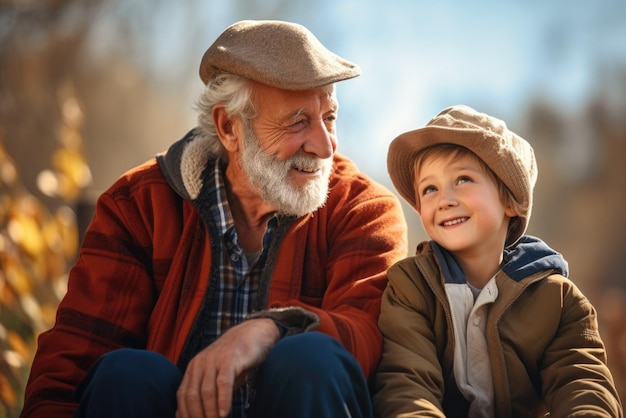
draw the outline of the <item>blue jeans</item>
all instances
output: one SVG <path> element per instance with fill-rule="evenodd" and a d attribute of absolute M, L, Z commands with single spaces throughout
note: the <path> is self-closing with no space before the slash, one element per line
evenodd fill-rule
<path fill-rule="evenodd" d="M 372 418 L 372 408 L 367 382 L 357 361 L 334 339 L 318 332 L 310 332 L 283 338 L 273 347 L 264 363 L 259 367 L 255 380 L 256 394 L 246 415 L 251 418 L 272 417 L 326 418 L 337 417 Z M 176 409 L 176 391 L 182 379 L 182 374 L 176 366 L 160 354 L 143 350 L 119 349 L 105 355 L 94 365 L 77 391 L 79 405 L 75 417 L 79 418 L 116 417 L 135 417 L 174 418 Z"/>

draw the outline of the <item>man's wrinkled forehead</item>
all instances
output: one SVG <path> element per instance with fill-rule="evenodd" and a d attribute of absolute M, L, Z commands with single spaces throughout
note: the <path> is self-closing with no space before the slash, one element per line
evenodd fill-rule
<path fill-rule="evenodd" d="M 311 112 L 313 108 L 318 112 L 336 112 L 339 107 L 334 84 L 324 86 L 305 90 L 288 90 L 282 89 L 256 82 L 250 80 L 251 92 L 251 100 L 257 110 L 265 107 L 284 112 L 288 112 L 292 114 L 307 112 Z"/>

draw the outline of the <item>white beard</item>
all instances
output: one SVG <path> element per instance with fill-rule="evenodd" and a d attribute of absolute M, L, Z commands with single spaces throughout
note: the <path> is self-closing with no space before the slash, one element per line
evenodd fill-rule
<path fill-rule="evenodd" d="M 246 123 L 244 130 L 243 147 L 239 162 L 251 182 L 260 192 L 263 199 L 275 206 L 280 214 L 287 215 L 294 215 L 299 217 L 312 212 L 324 205 L 327 197 L 329 186 L 329 179 L 332 166 L 332 158 L 323 159 L 297 154 L 285 161 L 281 161 L 275 156 L 268 154 L 261 146 L 249 123 Z M 290 182 L 289 173 L 293 167 L 309 170 L 316 169 L 321 170 L 321 176 L 308 182 L 303 186 L 295 186 Z"/>

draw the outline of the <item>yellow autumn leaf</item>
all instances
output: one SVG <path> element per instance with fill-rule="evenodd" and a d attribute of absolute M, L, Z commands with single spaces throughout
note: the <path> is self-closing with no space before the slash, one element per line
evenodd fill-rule
<path fill-rule="evenodd" d="M 76 185 L 80 188 L 87 186 L 92 181 L 91 173 L 86 163 L 82 153 L 78 149 L 70 148 L 62 148 L 55 151 L 52 158 L 54 168 L 65 176 L 68 180 Z"/>
<path fill-rule="evenodd" d="M 11 407 L 15 407 L 17 404 L 17 396 L 15 392 L 10 383 L 4 374 L 0 374 L 0 397 L 5 405 Z"/>
<path fill-rule="evenodd" d="M 58 196 L 68 201 L 76 201 L 81 191 L 81 187 L 77 184 L 73 177 L 64 172 L 60 171 L 56 173 L 58 182 L 58 188 L 57 192 Z"/>
<path fill-rule="evenodd" d="M 79 241 L 79 236 L 77 218 L 75 211 L 67 205 L 58 208 L 55 213 L 54 216 L 59 233 L 62 239 L 63 247 L 63 255 L 69 259 L 75 256 L 76 252 L 78 251 Z"/>
<path fill-rule="evenodd" d="M 23 265 L 19 261 L 12 258 L 3 259 L 4 269 L 4 274 L 7 282 L 17 294 L 27 294 L 32 292 L 33 284 L 25 270 Z"/>
<path fill-rule="evenodd" d="M 7 158 L 0 158 L 0 184 L 5 184 L 10 186 L 14 184 L 17 180 L 18 176 L 17 170 L 13 162 Z"/>
<path fill-rule="evenodd" d="M 22 359 L 26 359 L 30 358 L 32 354 L 31 351 L 32 351 L 30 347 L 18 333 L 14 331 L 10 330 L 7 333 L 7 339 L 8 343 L 12 350 L 16 352 Z"/>
<path fill-rule="evenodd" d="M 20 294 L 20 304 L 24 312 L 27 314 L 31 321 L 31 324 L 34 328 L 39 330 L 44 328 L 45 326 L 42 319 L 41 310 L 39 302 L 32 294 Z"/>
<path fill-rule="evenodd" d="M 4 271 L 0 271 L 0 308 L 8 308 L 10 309 L 17 304 L 16 296 L 10 287 L 6 284 L 6 280 L 5 276 Z"/>
<path fill-rule="evenodd" d="M 8 233 L 13 242 L 17 244 L 21 248 L 28 254 L 33 257 L 42 252 L 45 248 L 45 243 L 36 220 L 30 217 L 21 215 L 17 215 L 8 221 L 7 228 Z"/>
<path fill-rule="evenodd" d="M 72 94 L 63 101 L 62 106 L 62 113 L 65 124 L 69 127 L 74 127 L 81 126 L 84 118 L 84 114 L 81 106 L 79 102 L 76 97 Z"/>
<path fill-rule="evenodd" d="M 51 170 L 43 170 L 38 174 L 37 179 L 37 188 L 45 195 L 49 197 L 55 197 L 59 195 L 59 184 L 58 178 L 56 173 Z"/>

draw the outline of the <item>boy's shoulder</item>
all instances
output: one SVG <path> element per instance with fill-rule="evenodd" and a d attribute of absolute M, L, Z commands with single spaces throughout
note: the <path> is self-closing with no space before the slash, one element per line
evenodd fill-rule
<path fill-rule="evenodd" d="M 429 280 L 440 277 L 440 269 L 433 251 L 428 241 L 423 241 L 417 245 L 415 254 L 398 261 L 389 269 L 388 274 L 390 281 L 396 279 L 400 276 L 409 278 L 414 282 Z"/>

